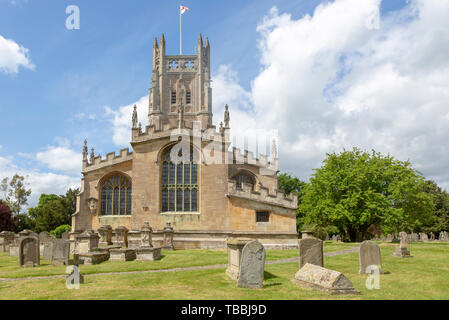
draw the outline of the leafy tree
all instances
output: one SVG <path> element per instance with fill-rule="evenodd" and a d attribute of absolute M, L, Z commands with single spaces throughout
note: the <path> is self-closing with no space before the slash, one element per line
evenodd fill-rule
<path fill-rule="evenodd" d="M 16 215 L 20 213 L 23 206 L 27 204 L 27 200 L 31 193 L 31 189 L 27 189 L 26 186 L 27 184 L 24 177 L 17 174 L 15 174 L 10 182 L 8 178 L 3 178 L 0 185 L 0 189 L 3 193 L 4 199 L 8 204 L 12 212 Z"/>
<path fill-rule="evenodd" d="M 0 200 L 0 232 L 5 231 L 15 231 L 18 223 L 18 219 L 17 217 L 13 217 L 12 212 L 8 205 L 4 202 Z"/>
<path fill-rule="evenodd" d="M 434 203 L 435 209 L 433 218 L 430 224 L 428 224 L 424 227 L 422 231 L 426 232 L 430 232 L 439 233 L 440 231 L 444 231 L 449 230 L 449 194 L 445 191 L 440 188 L 435 182 L 431 180 L 426 180 L 424 186 L 424 191 L 432 197 Z"/>
<path fill-rule="evenodd" d="M 306 183 L 298 178 L 285 173 L 279 175 L 278 180 L 279 189 L 283 191 L 287 196 L 292 192 L 296 192 L 298 196 L 298 204 L 300 203 L 303 195 L 303 191 L 307 183 Z M 304 218 L 298 210 L 296 219 L 297 221 L 297 230 L 300 231 L 304 223 Z"/>
<path fill-rule="evenodd" d="M 410 162 L 399 161 L 390 156 L 381 155 L 373 150 L 371 154 L 355 148 L 351 151 L 344 151 L 339 154 L 334 153 L 328 154 L 321 168 L 317 169 L 304 189 L 304 195 L 298 210 L 305 218 L 305 223 L 314 223 L 321 226 L 334 226 L 351 241 L 358 241 L 369 237 L 367 230 L 372 225 L 381 227 L 384 232 L 398 232 L 402 230 L 410 231 L 421 227 L 430 221 L 434 207 L 432 197 L 423 191 L 424 179 L 420 173 L 412 168 Z"/>
<path fill-rule="evenodd" d="M 76 210 L 76 201 L 77 197 L 80 192 L 80 188 L 74 189 L 69 188 L 66 193 L 65 195 L 61 195 L 60 197 L 63 203 L 66 208 L 67 220 L 68 218 L 67 224 L 71 225 L 71 219 Z"/>
<path fill-rule="evenodd" d="M 60 196 L 54 195 L 50 195 L 42 194 L 40 197 L 39 202 L 37 206 L 28 210 L 29 217 L 33 220 L 34 226 L 33 231 L 38 232 L 46 231 L 50 231 L 63 224 L 67 224 L 67 209 Z"/>

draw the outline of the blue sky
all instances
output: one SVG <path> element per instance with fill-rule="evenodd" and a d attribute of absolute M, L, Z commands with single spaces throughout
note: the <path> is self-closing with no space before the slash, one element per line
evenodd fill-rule
<path fill-rule="evenodd" d="M 149 1 L 87 0 L 83 1 L 45 0 L 0 0 L 0 36 L 13 41 L 27 50 L 28 63 L 34 67 L 18 66 L 18 72 L 0 72 L 0 115 L 2 126 L 0 138 L 0 178 L 16 170 L 40 177 L 56 175 L 65 176 L 64 183 L 49 179 L 48 186 L 36 185 L 35 192 L 58 192 L 80 178 L 78 171 L 52 162 L 52 158 L 66 152 L 61 159 L 80 153 L 84 138 L 102 155 L 128 146 L 111 139 L 119 121 L 121 108 L 132 104 L 148 94 L 151 76 L 152 46 L 155 37 L 165 34 L 168 54 L 177 54 L 179 50 L 179 23 L 178 8 L 181 3 L 192 10 L 183 16 L 183 53 L 194 53 L 199 33 L 211 41 L 212 73 L 216 79 L 216 112 L 221 112 L 225 94 L 231 94 L 231 110 L 245 112 L 250 117 L 260 117 L 266 107 L 259 103 L 261 95 L 257 91 L 266 73 L 274 68 L 276 61 L 268 62 L 264 58 L 279 59 L 269 41 L 277 42 L 276 30 L 292 30 L 292 37 L 279 40 L 291 43 L 293 53 L 308 51 L 314 44 L 304 37 L 305 24 L 315 22 L 319 27 L 319 12 L 314 12 L 319 5 L 335 15 L 339 28 L 345 21 L 345 17 L 338 17 L 338 4 L 364 13 L 364 8 L 350 4 L 350 0 L 324 1 L 311 0 L 285 1 Z M 361 114 L 342 123 L 341 117 L 327 117 L 325 113 L 313 114 L 317 97 L 306 100 L 292 97 L 289 101 L 275 101 L 273 105 L 286 105 L 285 110 L 297 110 L 297 118 L 308 122 L 289 126 L 290 131 L 281 132 L 287 147 L 295 141 L 303 141 L 303 145 L 290 145 L 299 152 L 308 147 L 317 151 L 308 156 L 296 158 L 286 155 L 280 169 L 299 175 L 306 179 L 323 158 L 325 152 L 357 144 L 368 149 L 377 145 L 368 141 L 340 141 L 337 134 L 351 123 L 359 127 Z M 375 32 L 360 34 L 343 29 L 349 39 L 356 38 L 353 43 L 335 46 L 326 40 L 327 50 L 300 60 L 291 59 L 292 67 L 299 73 L 309 61 L 335 50 L 341 64 L 341 57 L 353 57 L 354 52 L 363 52 L 371 45 L 386 48 L 385 39 L 400 31 L 405 33 L 411 20 L 422 25 L 416 26 L 434 32 L 433 25 L 426 25 L 411 14 L 414 4 L 423 15 L 437 14 L 419 6 L 422 1 L 388 0 L 369 0 L 370 5 L 380 8 L 381 27 Z M 341 77 L 332 77 L 334 62 L 328 66 L 329 78 L 322 81 L 339 92 L 349 93 L 364 81 L 361 70 L 370 66 L 373 74 L 383 66 L 368 53 L 369 58 L 362 66 L 359 59 L 344 62 L 337 70 Z M 392 142 L 386 138 L 379 148 L 401 158 L 413 158 L 413 149 L 399 150 L 397 146 L 422 136 L 406 133 L 408 129 L 384 128 L 388 122 L 374 116 L 372 131 L 383 137 L 400 136 L 403 140 Z M 81 17 L 81 30 L 65 29 L 66 7 L 73 4 L 79 6 Z M 437 174 L 444 165 L 428 168 L 424 160 L 418 157 L 419 169 L 438 180 L 444 185 L 449 179 Z M 293 86 L 291 91 L 311 92 L 300 86 L 309 78 L 298 75 L 299 87 Z M 308 138 L 305 134 L 323 138 L 319 146 L 307 145 Z M 328 108 L 337 107 L 346 96 L 334 95 Z M 316 133 L 304 129 L 316 122 Z M 319 39 L 312 27 L 309 37 Z M 234 127 L 246 125 L 234 119 Z M 446 10 L 447 1 L 441 0 L 441 4 Z M 404 66 L 397 62 L 397 70 Z M 359 73 L 353 72 L 354 63 Z M 417 140 L 418 146 L 426 140 Z M 442 131 L 440 139 L 447 137 Z M 280 93 L 273 90 L 273 97 Z M 348 131 L 345 137 L 355 133 Z M 0 68 L 2 56 L 0 45 Z M 418 148 L 416 152 L 427 152 Z M 265 125 L 276 128 L 275 124 Z"/>

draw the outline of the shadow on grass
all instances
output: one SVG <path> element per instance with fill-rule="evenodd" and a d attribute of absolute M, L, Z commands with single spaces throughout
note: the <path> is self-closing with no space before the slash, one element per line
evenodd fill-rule
<path fill-rule="evenodd" d="M 269 272 L 265 271 L 264 274 L 264 278 L 265 280 L 270 279 L 279 278 L 279 277 Z"/>
<path fill-rule="evenodd" d="M 279 286 L 283 284 L 279 283 L 269 283 L 271 284 L 267 284 L 262 287 L 265 288 L 272 287 L 275 286 Z"/>

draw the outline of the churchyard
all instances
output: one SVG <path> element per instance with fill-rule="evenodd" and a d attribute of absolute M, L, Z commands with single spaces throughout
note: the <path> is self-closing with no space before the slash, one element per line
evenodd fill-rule
<path fill-rule="evenodd" d="M 162 250 L 161 260 L 151 261 L 107 261 L 94 265 L 80 265 L 79 270 L 85 277 L 79 289 L 68 290 L 66 286 L 66 265 L 55 266 L 48 260 L 40 260 L 40 264 L 32 268 L 20 267 L 18 257 L 12 256 L 5 252 L 0 253 L 0 299 L 215 299 L 221 300 L 232 299 L 280 299 L 295 300 L 320 299 L 449 299 L 449 284 L 447 259 L 449 250 L 449 242 L 441 242 L 437 241 L 408 243 L 407 249 L 413 257 L 408 259 L 399 258 L 392 255 L 400 244 L 383 241 L 375 241 L 380 250 L 383 275 L 379 274 L 379 289 L 369 289 L 366 285 L 368 274 L 359 274 L 360 269 L 358 249 L 361 243 L 347 243 L 332 241 L 323 241 L 324 268 L 341 272 L 360 294 L 331 295 L 327 292 L 303 287 L 292 281 L 299 268 L 298 250 L 266 250 L 262 288 L 257 289 L 243 288 L 225 272 L 229 263 L 227 250 Z M 331 255 L 343 250 L 347 251 L 343 254 Z"/>

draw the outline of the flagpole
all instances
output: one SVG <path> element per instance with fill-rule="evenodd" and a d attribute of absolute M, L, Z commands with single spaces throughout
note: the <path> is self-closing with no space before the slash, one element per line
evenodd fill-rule
<path fill-rule="evenodd" d="M 182 55 L 182 15 L 181 10 L 179 10 L 180 18 L 180 55 Z"/>

